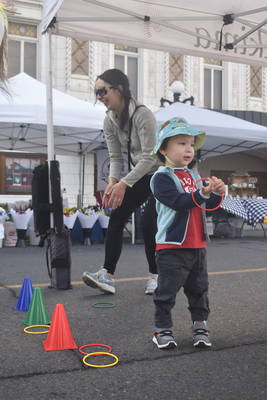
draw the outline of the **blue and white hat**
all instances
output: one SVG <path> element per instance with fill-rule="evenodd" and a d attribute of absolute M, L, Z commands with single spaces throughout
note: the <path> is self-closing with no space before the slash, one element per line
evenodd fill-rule
<path fill-rule="evenodd" d="M 200 149 L 203 145 L 205 141 L 206 133 L 202 131 L 197 130 L 191 127 L 187 121 L 183 118 L 179 117 L 175 117 L 163 123 L 158 127 L 157 134 L 157 142 L 151 154 L 156 155 L 162 144 L 165 139 L 171 137 L 182 134 L 185 135 L 194 136 L 195 140 L 194 149 L 196 150 Z"/>

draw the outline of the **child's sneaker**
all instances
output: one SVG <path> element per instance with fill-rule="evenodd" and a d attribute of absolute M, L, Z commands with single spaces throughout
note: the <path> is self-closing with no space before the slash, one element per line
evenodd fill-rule
<path fill-rule="evenodd" d="M 173 334 L 171 330 L 163 330 L 165 331 L 157 332 L 155 333 L 152 339 L 152 341 L 156 344 L 159 349 L 171 349 L 177 347 L 177 344 L 174 339 Z"/>
<path fill-rule="evenodd" d="M 82 278 L 85 284 L 93 288 L 97 288 L 101 290 L 102 292 L 106 293 L 115 294 L 115 286 L 114 279 L 110 278 L 109 274 L 105 268 L 101 268 L 100 270 L 95 273 L 85 272 L 83 273 Z"/>
<path fill-rule="evenodd" d="M 201 348 L 209 347 L 213 346 L 209 338 L 209 332 L 206 321 L 195 321 L 192 328 L 193 332 L 193 346 Z"/>

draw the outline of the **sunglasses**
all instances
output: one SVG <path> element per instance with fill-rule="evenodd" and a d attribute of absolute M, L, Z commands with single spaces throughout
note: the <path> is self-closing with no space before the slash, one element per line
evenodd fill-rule
<path fill-rule="evenodd" d="M 97 96 L 102 97 L 108 93 L 108 89 L 112 89 L 113 87 L 111 86 L 107 88 L 105 87 L 100 87 L 102 88 L 95 89 L 95 96 L 97 97 L 99 97 Z"/>

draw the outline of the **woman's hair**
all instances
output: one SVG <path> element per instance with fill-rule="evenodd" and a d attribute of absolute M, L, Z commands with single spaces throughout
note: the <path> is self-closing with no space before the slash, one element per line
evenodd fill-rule
<path fill-rule="evenodd" d="M 130 90 L 128 77 L 120 70 L 118 69 L 110 69 L 105 71 L 100 75 L 96 78 L 102 80 L 108 83 L 114 88 L 119 90 L 124 100 L 125 105 L 123 110 L 120 116 L 120 128 L 123 129 L 129 117 L 129 103 L 132 96 L 131 97 L 131 92 Z M 122 86 L 122 90 L 117 86 L 121 85 Z"/>

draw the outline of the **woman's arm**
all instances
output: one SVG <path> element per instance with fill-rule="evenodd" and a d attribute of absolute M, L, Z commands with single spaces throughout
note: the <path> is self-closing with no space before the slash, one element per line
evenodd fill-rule
<path fill-rule="evenodd" d="M 121 172 L 123 168 L 123 164 L 124 162 L 120 142 L 116 134 L 115 134 L 113 125 L 107 115 L 104 121 L 104 133 L 108 149 L 110 160 L 109 179 L 109 183 L 115 183 L 120 180 Z"/>
<path fill-rule="evenodd" d="M 121 179 L 128 186 L 132 186 L 145 175 L 152 172 L 157 164 L 157 161 L 151 156 L 151 152 L 155 146 L 156 140 L 156 134 L 157 124 L 155 118 L 153 114 L 148 108 L 144 106 L 139 108 L 134 116 L 133 121 L 133 125 L 140 144 L 140 152 L 138 155 L 139 160 L 129 173 Z M 132 144 L 134 140 L 132 131 Z"/>

